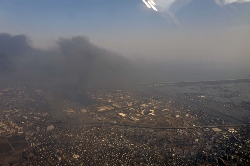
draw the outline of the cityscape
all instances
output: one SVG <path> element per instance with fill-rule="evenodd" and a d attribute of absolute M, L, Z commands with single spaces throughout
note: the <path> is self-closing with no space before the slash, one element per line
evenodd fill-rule
<path fill-rule="evenodd" d="M 243 116 L 239 110 L 249 110 L 250 104 L 243 101 L 235 104 L 233 96 L 224 94 L 229 92 L 238 96 L 242 95 L 247 100 L 244 94 L 249 94 L 250 89 L 238 90 L 236 86 L 249 87 L 250 80 L 243 80 L 206 82 L 183 83 L 139 84 L 129 89 L 88 89 L 79 93 L 85 94 L 96 102 L 85 105 L 68 99 L 52 91 L 47 92 L 42 90 L 31 91 L 22 86 L 4 87 L 0 92 L 1 103 L 0 122 L 0 165 L 7 165 L 132 165 L 247 165 L 250 161 L 250 118 L 249 113 Z M 215 99 L 215 93 L 207 94 L 206 90 L 198 91 L 199 87 L 208 88 L 214 88 L 221 97 L 232 98 L 231 102 Z M 157 91 L 162 88 L 174 90 L 175 93 L 164 94 Z M 221 109 L 212 108 L 212 105 L 223 106 L 230 111 L 226 112 Z M 237 111 L 240 117 L 231 116 L 230 112 Z M 184 92 L 183 89 L 192 90 L 197 92 Z M 233 87 L 230 91 L 224 87 Z M 220 93 L 217 88 L 224 89 Z M 188 103 L 189 99 L 193 102 Z M 178 87 L 179 91 L 174 89 Z M 201 108 L 202 104 L 206 105 Z"/>

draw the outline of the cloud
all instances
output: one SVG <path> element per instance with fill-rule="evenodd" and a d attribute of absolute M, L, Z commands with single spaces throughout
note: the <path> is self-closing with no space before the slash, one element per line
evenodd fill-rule
<path fill-rule="evenodd" d="M 128 70 L 132 67 L 128 60 L 115 53 L 99 47 L 90 42 L 89 38 L 84 36 L 77 36 L 70 38 L 59 38 L 57 41 L 58 48 L 48 49 L 38 49 L 33 47 L 27 36 L 23 35 L 12 35 L 5 33 L 0 35 L 0 75 L 12 75 L 13 80 L 17 80 L 21 82 L 27 82 L 39 86 L 41 85 L 41 80 L 50 86 L 55 86 L 58 84 L 62 84 L 71 87 L 98 86 L 107 86 L 113 84 L 121 84 L 129 80 L 129 74 Z"/>
<path fill-rule="evenodd" d="M 164 10 L 169 9 L 169 8 L 174 2 L 178 1 L 186 5 L 191 1 L 194 1 L 192 0 L 156 0 L 156 3 L 159 8 L 160 6 L 160 10 Z M 217 4 L 221 6 L 236 2 L 241 3 L 243 3 L 250 2 L 250 0 L 214 0 Z"/>
<path fill-rule="evenodd" d="M 240 20 L 242 21 L 241 17 L 248 17 L 241 13 L 248 13 L 244 11 L 249 10 L 249 7 L 243 7 L 234 3 L 236 2 L 239 4 L 243 3 L 250 2 L 250 0 L 159 0 L 155 2 L 157 3 L 157 8 L 162 16 L 171 24 L 177 25 L 182 27 L 182 25 L 188 23 L 192 25 L 198 21 L 200 25 L 208 22 L 209 25 L 214 24 L 219 24 L 224 23 L 227 25 Z M 214 22 L 210 22 L 211 19 Z"/>
<path fill-rule="evenodd" d="M 232 30 L 232 32 L 222 34 L 214 33 L 207 34 L 207 31 L 200 32 L 196 29 L 179 35 L 173 34 L 173 36 L 160 34 L 154 34 L 155 40 L 149 37 L 142 42 L 141 37 L 123 44 L 127 46 L 127 50 L 135 49 L 146 61 L 139 60 L 139 63 L 132 60 L 132 62 L 113 52 L 93 44 L 87 36 L 76 36 L 69 38 L 58 38 L 56 47 L 49 49 L 38 49 L 33 47 L 30 43 L 29 38 L 24 35 L 13 36 L 9 34 L 0 34 L 1 45 L 0 50 L 5 53 L 0 55 L 0 80 L 8 80 L 2 77 L 9 76 L 9 84 L 24 83 L 30 87 L 41 89 L 58 90 L 62 92 L 66 89 L 74 88 L 79 89 L 90 86 L 98 87 L 103 86 L 112 86 L 129 85 L 134 82 L 145 82 L 182 80 L 180 81 L 191 80 L 203 80 L 216 78 L 221 79 L 244 77 L 249 74 L 249 50 L 247 46 L 249 42 L 249 26 L 244 29 Z M 129 56 L 134 56 L 135 52 L 131 51 Z"/>
<path fill-rule="evenodd" d="M 1 33 L 0 36 L 0 56 L 19 56 L 27 50 L 29 50 L 31 48 L 29 39 L 24 35 L 17 35 L 13 36 L 9 34 L 5 33 Z"/>
<path fill-rule="evenodd" d="M 174 0 L 156 0 L 158 1 L 154 1 L 156 2 L 156 6 L 162 17 L 163 17 L 167 20 L 169 24 L 172 24 L 180 26 L 180 23 L 178 19 L 169 9 L 169 7 L 176 1 Z"/>
<path fill-rule="evenodd" d="M 157 6 L 161 7 L 159 8 L 161 11 L 165 10 L 170 7 L 172 3 L 174 3 L 175 0 L 157 0 L 156 2 Z"/>
<path fill-rule="evenodd" d="M 218 5 L 222 6 L 233 3 L 237 2 L 238 3 L 243 3 L 250 2 L 250 0 L 215 0 L 215 1 Z"/>
<path fill-rule="evenodd" d="M 15 61 L 18 57 L 24 56 L 27 51 L 31 49 L 30 42 L 26 36 L 24 35 L 19 35 L 13 36 L 9 34 L 5 33 L 0 33 L 0 74 L 12 74 L 16 70 L 16 66 Z"/>

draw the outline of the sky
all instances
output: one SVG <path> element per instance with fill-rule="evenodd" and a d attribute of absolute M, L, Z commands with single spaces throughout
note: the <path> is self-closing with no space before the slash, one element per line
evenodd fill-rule
<path fill-rule="evenodd" d="M 15 34 L 27 34 L 32 38 L 34 38 L 33 42 L 40 42 L 36 45 L 46 45 L 47 42 L 43 43 L 42 39 L 48 40 L 49 38 L 53 39 L 62 36 L 85 35 L 98 41 L 101 38 L 106 38 L 107 35 L 114 38 L 115 35 L 124 36 L 127 34 L 131 34 L 146 30 L 154 29 L 156 25 L 161 27 L 166 26 L 166 22 L 162 21 L 165 20 L 156 13 L 152 11 L 146 10 L 144 4 L 139 0 L 111 0 L 107 1 L 93 0 L 92 1 L 86 0 L 76 0 L 72 1 L 66 0 L 42 0 L 44 1 L 36 0 L 25 0 L 21 1 L 13 0 L 0 0 L 0 28 L 2 32 L 9 32 Z M 153 20 L 152 22 L 147 20 Z"/>
<path fill-rule="evenodd" d="M 71 1 L 67 0 L 24 0 L 20 1 L 16 0 L 0 0 L 0 31 L 15 34 L 26 34 L 31 38 L 35 46 L 42 47 L 49 47 L 59 37 L 69 37 L 79 35 L 84 35 L 89 37 L 94 42 L 98 44 L 108 41 L 115 43 L 141 38 L 143 40 L 147 36 L 145 40 L 149 40 L 155 36 L 167 35 L 174 32 L 172 29 L 180 29 L 180 25 L 175 24 L 170 16 L 162 11 L 158 12 L 148 10 L 141 0 L 111 0 L 107 1 L 93 0 L 75 0 Z M 164 10 L 170 6 L 175 0 L 155 0 L 159 9 Z M 224 0 L 228 2 L 232 2 L 236 0 Z M 112 48 L 111 45 L 106 44 L 106 46 Z M 120 50 L 113 47 L 116 52 Z"/>
<path fill-rule="evenodd" d="M 238 77 L 250 77 L 250 69 L 247 64 L 250 62 L 249 57 L 250 52 L 248 44 L 250 41 L 250 20 L 241 18 L 249 18 L 250 12 L 243 7 L 235 8 L 233 5 L 223 9 L 227 15 L 215 15 L 214 10 L 221 9 L 215 7 L 210 12 L 208 8 L 197 7 L 190 5 L 186 5 L 184 9 L 174 13 L 169 10 L 170 6 L 175 0 L 155 0 L 159 12 L 147 8 L 141 0 L 110 0 L 106 1 L 100 0 L 21 0 L 0 0 L 0 33 L 8 33 L 12 35 L 24 34 L 28 37 L 34 47 L 46 49 L 58 47 L 57 41 L 59 37 L 70 38 L 73 36 L 86 36 L 93 43 L 98 46 L 106 49 L 133 60 L 142 60 L 149 62 L 156 62 L 176 64 L 178 70 L 189 70 L 190 66 L 204 66 L 208 68 L 213 68 L 227 70 L 228 66 L 232 66 L 231 70 L 240 69 L 243 74 Z M 225 0 L 223 4 L 231 4 L 236 0 Z M 204 3 L 209 0 L 199 0 Z M 195 11 L 187 14 L 186 11 Z M 233 18 L 226 21 L 229 16 Z M 181 4 L 184 0 L 178 0 Z M 197 3 L 197 0 L 189 0 Z M 234 77 L 237 73 L 229 77 Z M 168 70 L 166 67 L 163 71 Z M 192 68 L 190 71 L 196 70 Z"/>

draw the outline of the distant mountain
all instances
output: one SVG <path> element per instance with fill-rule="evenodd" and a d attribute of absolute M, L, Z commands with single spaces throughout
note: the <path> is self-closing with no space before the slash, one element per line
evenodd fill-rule
<path fill-rule="evenodd" d="M 193 24 L 197 23 L 210 24 L 216 23 L 223 24 L 229 24 L 238 21 L 244 22 L 243 18 L 245 19 L 249 17 L 250 13 L 250 2 L 244 3 L 233 3 L 225 5 L 219 5 L 219 1 L 211 0 L 176 0 L 170 7 L 169 9 L 179 20 L 182 24 L 189 24 L 189 23 Z"/>

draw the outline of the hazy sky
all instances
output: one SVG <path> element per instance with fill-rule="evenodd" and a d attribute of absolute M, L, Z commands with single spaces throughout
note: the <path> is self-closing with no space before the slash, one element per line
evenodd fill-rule
<path fill-rule="evenodd" d="M 160 13 L 147 8 L 141 0 L 107 0 L 109 1 L 98 0 L 0 0 L 0 33 L 8 33 L 13 35 L 24 34 L 29 37 L 35 47 L 46 48 L 56 46 L 55 44 L 59 37 L 87 36 L 91 42 L 99 46 L 115 52 L 129 58 L 147 58 L 150 60 L 172 62 L 181 65 L 187 65 L 186 63 L 192 62 L 192 65 L 206 65 L 220 68 L 228 65 L 234 66 L 234 68 L 243 68 L 246 74 L 250 74 L 247 70 L 250 69 L 247 64 L 250 63 L 250 51 L 249 47 L 250 39 L 250 10 L 246 7 L 242 6 L 238 8 L 231 6 L 224 8 L 218 5 L 213 6 L 214 0 L 188 0 L 194 3 L 175 13 L 169 11 L 169 5 L 173 3 L 173 0 L 155 0 Z M 182 4 L 186 1 L 180 0 L 176 0 Z M 224 2 L 234 2 L 228 0 Z M 216 0 L 217 4 L 220 1 Z"/>

